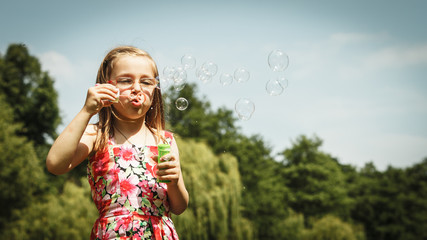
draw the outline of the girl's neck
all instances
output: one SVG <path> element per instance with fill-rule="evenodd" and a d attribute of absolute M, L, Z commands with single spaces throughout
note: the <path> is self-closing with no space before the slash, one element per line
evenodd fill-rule
<path fill-rule="evenodd" d="M 114 139 L 117 144 L 124 144 L 126 143 L 134 145 L 146 145 L 150 143 L 152 138 L 151 133 L 145 125 L 145 121 L 130 122 L 122 121 L 118 120 L 114 125 Z"/>
<path fill-rule="evenodd" d="M 115 119 L 114 128 L 116 128 L 120 130 L 123 133 L 127 135 L 133 135 L 137 134 L 141 132 L 144 132 L 147 127 L 145 124 L 145 118 L 142 118 L 131 121 L 124 121 L 117 119 Z"/>

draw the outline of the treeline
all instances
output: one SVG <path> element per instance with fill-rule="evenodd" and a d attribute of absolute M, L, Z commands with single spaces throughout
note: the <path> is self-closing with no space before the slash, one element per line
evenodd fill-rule
<path fill-rule="evenodd" d="M 172 91 L 167 97 L 168 106 L 172 106 L 173 100 L 179 96 L 187 98 L 190 104 L 186 111 L 180 111 L 174 108 L 169 108 L 168 119 L 172 129 L 185 139 L 190 138 L 207 144 L 216 155 L 226 153 L 236 157 L 243 188 L 240 207 L 242 216 L 251 226 L 253 239 L 366 239 L 370 240 L 387 239 L 427 239 L 427 232 L 423 231 L 427 226 L 427 158 L 409 168 L 401 169 L 390 166 L 383 172 L 377 170 L 373 163 L 367 163 L 361 170 L 350 165 L 342 164 L 330 154 L 320 151 L 322 141 L 318 136 L 308 137 L 303 135 L 296 138 L 289 149 L 285 149 L 278 156 L 272 156 L 271 149 L 260 136 L 244 136 L 236 125 L 237 121 L 230 110 L 223 108 L 212 110 L 209 103 L 196 96 L 196 86 L 191 84 L 178 93 Z M 280 163 L 274 157 L 283 159 Z"/>
<path fill-rule="evenodd" d="M 208 102 L 196 95 L 197 89 L 195 85 L 188 85 L 180 92 L 169 91 L 165 94 L 168 128 L 175 132 L 179 142 L 183 173 L 190 196 L 190 206 L 181 216 L 173 216 L 180 238 L 185 240 L 222 239 L 381 239 L 427 239 L 427 234 L 424 230 L 427 226 L 427 158 L 417 164 L 405 169 L 391 167 L 379 172 L 371 162 L 360 169 L 342 164 L 330 154 L 320 151 L 322 140 L 315 136 L 298 136 L 289 148 L 280 153 L 281 162 L 274 160 L 271 149 L 261 136 L 245 136 L 239 128 L 231 110 L 224 108 L 213 110 Z M 51 142 L 56 136 L 55 130 L 61 121 L 57 100 L 57 93 L 53 86 L 54 81 L 47 73 L 42 71 L 39 61 L 29 53 L 25 45 L 12 43 L 5 53 L 0 55 L 0 205 L 0 231 L 4 239 L 88 239 L 92 225 L 97 217 L 97 212 L 90 197 L 90 190 L 86 178 L 86 167 L 84 163 L 66 175 L 56 176 L 47 173 L 45 166 L 45 157 Z M 179 96 L 187 98 L 190 104 L 187 110 L 180 111 L 172 107 L 173 100 Z"/>

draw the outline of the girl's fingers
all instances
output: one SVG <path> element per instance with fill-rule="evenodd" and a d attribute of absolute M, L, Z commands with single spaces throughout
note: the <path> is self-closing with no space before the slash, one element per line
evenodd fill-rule
<path fill-rule="evenodd" d="M 113 97 L 114 98 L 116 98 L 119 91 L 118 89 L 111 85 L 107 84 L 102 84 L 95 87 L 97 89 L 97 93 L 102 94 L 107 94 Z"/>
<path fill-rule="evenodd" d="M 92 114 L 96 114 L 101 109 L 106 106 L 110 106 L 111 105 L 113 101 L 115 101 L 118 90 L 113 86 L 108 84 L 101 84 L 96 86 L 95 86 L 88 89 L 88 91 L 85 104 L 85 108 Z"/>
<path fill-rule="evenodd" d="M 179 173 L 172 173 L 168 174 L 162 173 L 159 171 L 157 175 L 157 177 L 161 180 L 178 180 L 179 178 Z"/>
<path fill-rule="evenodd" d="M 173 159 L 175 158 L 171 158 L 171 160 L 167 161 L 161 161 L 165 158 L 162 157 L 160 163 L 158 163 L 158 169 L 164 169 L 177 168 L 179 169 L 180 167 L 178 162 Z"/>
<path fill-rule="evenodd" d="M 160 161 L 157 166 L 157 169 L 159 169 L 156 173 L 159 179 L 161 180 L 165 180 L 178 181 L 178 180 L 180 176 L 180 166 L 179 161 L 177 161 L 174 155 L 169 153 L 169 154 L 164 155 L 160 160 Z"/>
<path fill-rule="evenodd" d="M 168 168 L 170 169 L 164 169 L 158 170 L 158 175 L 164 176 L 165 175 L 174 175 L 178 173 L 179 172 L 178 170 L 173 168 Z"/>
<path fill-rule="evenodd" d="M 164 162 L 168 162 L 175 161 L 175 157 L 171 154 L 169 153 L 165 155 L 160 158 L 160 162 L 162 163 Z"/>

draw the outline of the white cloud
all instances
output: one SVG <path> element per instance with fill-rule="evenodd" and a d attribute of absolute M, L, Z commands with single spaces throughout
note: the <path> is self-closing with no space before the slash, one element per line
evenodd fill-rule
<path fill-rule="evenodd" d="M 389 47 L 381 49 L 372 53 L 364 59 L 364 64 L 367 69 L 379 70 L 387 68 L 400 68 L 413 65 L 423 64 L 427 64 L 427 43 L 413 46 L 400 47 L 402 46 L 394 47 Z"/>
<path fill-rule="evenodd" d="M 389 35 L 386 33 L 366 34 L 368 33 L 357 33 L 352 32 L 348 33 L 337 33 L 331 34 L 329 39 L 333 44 L 346 45 L 346 44 L 359 43 L 370 41 L 370 42 L 375 41 L 383 41 L 389 38 Z"/>
<path fill-rule="evenodd" d="M 39 56 L 40 62 L 41 60 L 43 70 L 48 71 L 51 76 L 55 78 L 56 82 L 61 85 L 63 84 L 68 85 L 71 81 L 75 75 L 75 69 L 70 61 L 63 55 L 57 52 L 53 51 L 48 52 L 44 53 Z"/>
<path fill-rule="evenodd" d="M 98 63 L 85 59 L 80 59 L 79 63 L 72 62 L 65 56 L 55 51 L 49 51 L 39 55 L 38 57 L 41 62 L 43 70 L 48 71 L 49 75 L 55 79 L 55 87 L 58 91 L 59 95 L 59 105 L 62 112 L 63 121 L 65 125 L 69 123 L 82 106 L 86 97 L 87 89 L 95 84 L 95 80 Z M 60 126 L 59 130 L 61 131 L 64 126 Z"/>

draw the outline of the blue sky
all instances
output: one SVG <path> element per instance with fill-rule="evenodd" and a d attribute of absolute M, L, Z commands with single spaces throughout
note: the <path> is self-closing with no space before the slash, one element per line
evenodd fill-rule
<path fill-rule="evenodd" d="M 64 123 L 68 123 L 83 105 L 87 88 L 94 84 L 97 68 L 107 51 L 120 44 L 132 44 L 149 51 L 157 62 L 160 70 L 167 66 L 177 66 L 183 54 L 191 54 L 196 58 L 198 66 L 209 60 L 218 64 L 218 73 L 209 85 L 197 81 L 193 70 L 188 72 L 189 81 L 198 83 L 199 97 L 205 96 L 215 108 L 222 106 L 232 110 L 238 98 L 250 98 L 256 106 L 252 119 L 237 122 L 246 135 L 260 134 L 276 153 L 289 147 L 299 135 L 318 136 L 323 140 L 322 150 L 338 158 L 340 162 L 360 167 L 371 160 L 382 171 L 388 166 L 406 167 L 421 161 L 427 154 L 427 18 L 425 14 L 427 2 L 422 1 L 208 1 L 8 1 L 2 0 L 0 11 L 0 52 L 4 53 L 10 43 L 20 42 L 27 45 L 31 53 L 40 59 L 43 66 L 55 79 Z M 289 55 L 290 63 L 285 72 L 289 85 L 280 96 L 269 96 L 265 90 L 265 84 L 274 74 L 268 67 L 267 56 L 273 49 L 281 49 Z M 242 65 L 252 74 L 248 82 L 225 87 L 219 84 L 219 73 L 231 73 Z"/>

